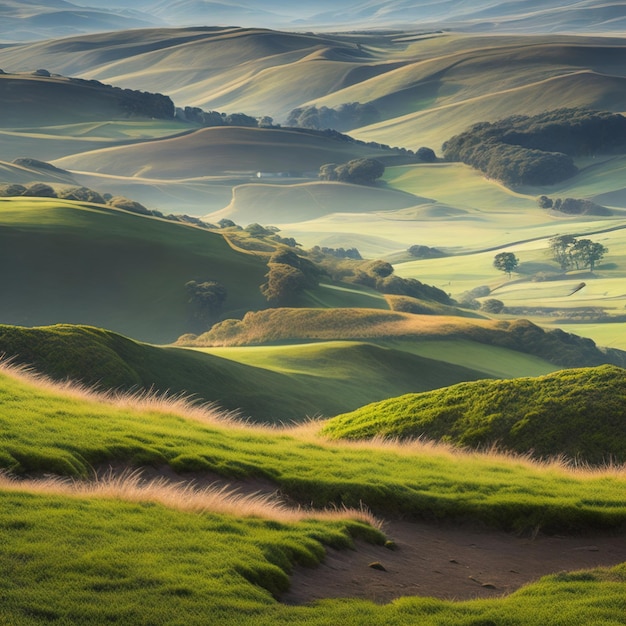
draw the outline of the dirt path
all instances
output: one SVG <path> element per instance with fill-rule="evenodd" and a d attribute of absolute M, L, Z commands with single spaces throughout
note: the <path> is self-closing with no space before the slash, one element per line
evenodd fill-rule
<path fill-rule="evenodd" d="M 626 561 L 626 535 L 539 536 L 533 540 L 493 530 L 397 521 L 385 522 L 383 530 L 397 545 L 396 551 L 358 541 L 355 551 L 328 549 L 324 563 L 315 569 L 296 566 L 291 588 L 280 600 L 289 604 L 301 604 L 324 598 L 353 597 L 385 603 L 402 596 L 418 595 L 453 600 L 496 597 L 511 593 L 522 586 L 550 573 L 616 565 Z M 387 571 L 375 569 L 368 565 L 379 562 Z"/>

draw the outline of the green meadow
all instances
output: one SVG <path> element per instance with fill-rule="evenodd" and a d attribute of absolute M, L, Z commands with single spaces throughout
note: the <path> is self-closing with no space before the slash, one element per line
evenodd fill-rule
<path fill-rule="evenodd" d="M 295 564 L 313 567 L 324 557 L 324 546 L 348 549 L 356 536 L 381 544 L 385 537 L 370 525 L 372 518 L 357 511 L 335 512 L 293 511 L 265 500 L 159 484 L 143 485 L 131 477 L 87 483 L 0 480 L 0 527 L 12 540 L 0 543 L 3 601 L 0 615 L 6 623 L 21 625 L 56 623 L 100 624 L 106 621 L 133 623 L 205 623 L 208 614 L 215 623 L 327 623 L 338 619 L 346 624 L 395 623 L 470 624 L 477 620 L 525 624 L 558 624 L 567 615 L 570 623 L 618 624 L 623 612 L 624 567 L 549 576 L 501 599 L 455 602 L 405 597 L 382 607 L 366 601 L 338 600 L 297 607 L 279 603 Z M 225 422 L 221 416 L 149 399 L 106 399 L 70 386 L 60 388 L 6 368 L 0 379 L 1 420 L 0 465 L 17 473 L 89 476 L 90 468 L 119 462 L 128 466 L 169 466 L 190 479 L 208 470 L 226 477 L 264 477 L 293 500 L 315 506 L 368 507 L 375 512 L 396 513 L 426 519 L 478 520 L 490 526 L 528 532 L 540 529 L 553 532 L 624 527 L 624 475 L 615 471 L 572 471 L 558 465 L 536 465 L 522 458 L 462 453 L 426 445 L 330 443 L 305 430 L 260 430 Z M 552 610 L 556 602 L 562 607 L 557 618 Z"/>

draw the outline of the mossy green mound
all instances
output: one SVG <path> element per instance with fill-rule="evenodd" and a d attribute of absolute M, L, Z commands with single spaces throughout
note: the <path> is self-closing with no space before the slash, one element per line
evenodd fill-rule
<path fill-rule="evenodd" d="M 334 438 L 359 439 L 376 436 L 407 438 L 422 436 L 473 448 L 487 448 L 494 445 L 518 452 L 542 456 L 562 455 L 589 463 L 626 462 L 626 437 L 624 430 L 626 415 L 626 370 L 609 365 L 592 368 L 565 370 L 541 377 L 464 383 L 440 390 L 418 394 L 411 394 L 366 406 L 354 412 L 335 417 L 323 427 L 322 432 Z"/>

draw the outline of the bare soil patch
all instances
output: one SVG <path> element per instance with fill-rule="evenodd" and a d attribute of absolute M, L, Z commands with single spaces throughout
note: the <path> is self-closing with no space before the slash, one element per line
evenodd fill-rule
<path fill-rule="evenodd" d="M 552 573 L 616 565 L 626 560 L 626 535 L 590 534 L 575 536 L 538 536 L 534 538 L 524 538 L 491 529 L 399 521 L 386 521 L 383 530 L 396 545 L 396 551 L 357 540 L 355 550 L 338 550 L 329 548 L 324 562 L 317 568 L 296 567 L 292 579 L 291 589 L 280 599 L 286 604 L 302 604 L 325 598 L 358 598 L 385 604 L 401 596 L 424 596 L 450 600 L 462 600 L 497 597 L 508 594 L 541 577 Z M 372 563 L 380 563 L 385 571 L 371 567 Z"/>

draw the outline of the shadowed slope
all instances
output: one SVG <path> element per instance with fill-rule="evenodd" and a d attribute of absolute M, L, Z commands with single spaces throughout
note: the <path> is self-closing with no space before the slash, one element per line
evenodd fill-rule
<path fill-rule="evenodd" d="M 71 378 L 102 389 L 133 390 L 150 390 L 175 394 L 191 394 L 195 400 L 215 402 L 220 406 L 261 422 L 300 421 L 309 416 L 323 415 L 327 416 L 354 409 L 368 402 L 411 391 L 421 391 L 484 377 L 482 372 L 400 351 L 357 342 L 340 342 L 271 348 L 252 354 L 248 351 L 201 351 L 154 347 L 131 340 L 111 332 L 89 327 L 62 325 L 33 329 L 0 325 L 0 352 L 20 363 L 33 365 L 39 371 L 57 379 Z"/>

